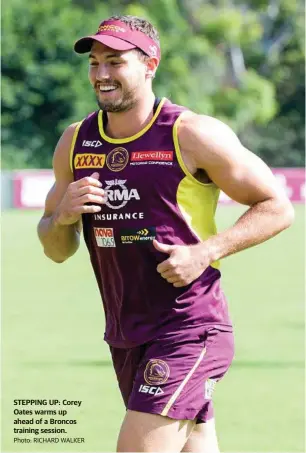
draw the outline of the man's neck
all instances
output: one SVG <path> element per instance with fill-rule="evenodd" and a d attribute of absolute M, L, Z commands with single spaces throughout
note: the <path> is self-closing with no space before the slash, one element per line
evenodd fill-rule
<path fill-rule="evenodd" d="M 117 113 L 107 113 L 107 125 L 105 128 L 105 132 L 109 137 L 117 139 L 130 137 L 141 131 L 151 120 L 153 116 L 153 111 L 155 96 L 152 91 L 148 96 L 143 96 L 136 106 L 129 111 Z"/>

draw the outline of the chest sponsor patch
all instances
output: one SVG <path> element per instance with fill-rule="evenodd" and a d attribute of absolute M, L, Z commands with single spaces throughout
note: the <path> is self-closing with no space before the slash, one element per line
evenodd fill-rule
<path fill-rule="evenodd" d="M 116 245 L 113 232 L 113 228 L 100 228 L 94 227 L 94 233 L 98 247 L 116 247 Z"/>
<path fill-rule="evenodd" d="M 154 227 L 148 227 L 150 228 L 134 229 L 121 229 L 120 232 L 120 236 L 121 242 L 122 244 L 143 243 L 153 241 L 156 237 L 156 228 Z"/>
<path fill-rule="evenodd" d="M 76 154 L 74 158 L 74 167 L 75 169 L 96 168 L 103 168 L 105 164 L 106 156 L 105 154 L 99 154 L 85 153 L 83 154 Z"/>
<path fill-rule="evenodd" d="M 136 188 L 129 188 L 126 184 L 127 180 L 122 180 L 117 179 L 105 181 L 105 186 L 104 188 L 106 196 L 106 204 L 109 208 L 114 209 L 120 209 L 126 205 L 130 200 L 140 200 L 139 194 Z"/>
<path fill-rule="evenodd" d="M 173 151 L 138 151 L 136 152 L 132 152 L 131 155 L 131 160 L 130 164 L 133 165 L 154 164 L 167 165 L 172 165 L 173 161 Z"/>

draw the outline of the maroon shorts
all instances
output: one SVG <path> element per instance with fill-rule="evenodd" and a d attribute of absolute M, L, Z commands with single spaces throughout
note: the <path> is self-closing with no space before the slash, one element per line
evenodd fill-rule
<path fill-rule="evenodd" d="M 116 374 L 125 405 L 128 409 L 147 413 L 158 414 L 180 420 L 197 420 L 198 423 L 205 422 L 213 417 L 212 393 L 216 382 L 222 378 L 228 369 L 233 359 L 234 353 L 234 342 L 233 333 L 214 327 L 207 330 L 203 333 L 191 335 L 191 332 L 181 332 L 175 335 L 167 335 L 141 346 L 128 349 L 110 348 Z"/>

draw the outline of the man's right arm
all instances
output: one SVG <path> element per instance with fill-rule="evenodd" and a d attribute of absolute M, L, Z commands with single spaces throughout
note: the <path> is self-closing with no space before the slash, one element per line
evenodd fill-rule
<path fill-rule="evenodd" d="M 90 177 L 86 177 L 74 182 L 73 175 L 70 166 L 70 149 L 78 122 L 69 126 L 65 131 L 59 141 L 54 154 L 53 161 L 53 166 L 55 178 L 55 182 L 48 194 L 46 200 L 44 213 L 38 225 L 38 236 L 43 246 L 45 255 L 55 262 L 62 263 L 76 252 L 79 246 L 81 227 L 81 215 L 84 213 L 93 213 L 101 211 L 101 206 L 87 204 L 89 203 L 104 203 L 104 193 L 98 180 L 99 174 L 95 173 Z"/>

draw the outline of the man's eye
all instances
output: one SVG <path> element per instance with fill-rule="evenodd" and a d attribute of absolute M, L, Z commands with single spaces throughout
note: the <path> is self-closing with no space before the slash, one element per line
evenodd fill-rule
<path fill-rule="evenodd" d="M 112 67 L 113 66 L 117 66 L 121 64 L 121 62 L 118 62 L 115 61 L 111 62 Z"/>
<path fill-rule="evenodd" d="M 92 62 L 89 62 L 90 66 L 97 66 L 98 64 L 98 63 L 94 61 L 90 61 Z"/>

